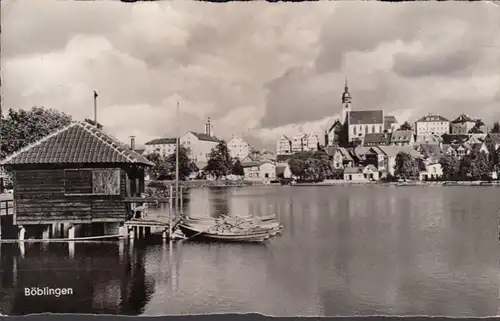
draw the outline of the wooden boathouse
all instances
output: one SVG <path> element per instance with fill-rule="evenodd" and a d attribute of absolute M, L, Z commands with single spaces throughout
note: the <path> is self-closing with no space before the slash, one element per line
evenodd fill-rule
<path fill-rule="evenodd" d="M 145 169 L 154 164 L 121 142 L 92 125 L 84 122 L 74 122 L 69 125 L 16 152 L 3 160 L 1 165 L 11 169 L 14 189 L 13 194 L 13 224 L 19 228 L 18 239 L 33 238 L 70 238 L 99 235 L 126 235 L 124 223 L 131 218 L 133 202 L 129 199 L 138 199 L 145 190 Z"/>

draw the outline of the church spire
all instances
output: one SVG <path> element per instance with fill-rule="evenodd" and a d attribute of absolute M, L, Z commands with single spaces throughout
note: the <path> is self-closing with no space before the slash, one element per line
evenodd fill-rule
<path fill-rule="evenodd" d="M 351 95 L 349 91 L 348 85 L 348 81 L 346 77 L 345 79 L 345 83 L 344 92 L 342 96 L 342 103 L 351 103 Z"/>

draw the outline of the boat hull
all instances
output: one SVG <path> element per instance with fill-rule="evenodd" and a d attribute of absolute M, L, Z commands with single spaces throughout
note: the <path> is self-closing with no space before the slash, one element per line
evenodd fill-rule
<path fill-rule="evenodd" d="M 184 234 L 188 237 L 193 237 L 193 239 L 202 240 L 212 241 L 227 242 L 250 242 L 261 243 L 269 238 L 269 232 L 266 230 L 261 231 L 257 231 L 253 233 L 235 233 L 219 234 L 200 231 L 199 229 L 190 226 L 188 225 L 182 224 L 178 226 Z"/>

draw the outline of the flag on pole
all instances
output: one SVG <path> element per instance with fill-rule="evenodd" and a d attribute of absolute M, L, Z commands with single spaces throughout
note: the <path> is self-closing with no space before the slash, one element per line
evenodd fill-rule
<path fill-rule="evenodd" d="M 94 98 L 97 98 L 98 96 L 97 92 L 94 90 Z"/>

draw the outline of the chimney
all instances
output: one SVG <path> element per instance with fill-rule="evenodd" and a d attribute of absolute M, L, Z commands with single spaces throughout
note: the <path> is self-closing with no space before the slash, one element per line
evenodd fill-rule
<path fill-rule="evenodd" d="M 135 150 L 135 136 L 130 136 L 130 148 L 133 150 Z"/>

